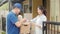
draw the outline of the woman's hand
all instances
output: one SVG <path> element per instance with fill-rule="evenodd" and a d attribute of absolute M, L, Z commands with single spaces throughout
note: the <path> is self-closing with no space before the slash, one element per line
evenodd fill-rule
<path fill-rule="evenodd" d="M 42 29 L 42 25 L 35 25 L 38 27 Z"/>

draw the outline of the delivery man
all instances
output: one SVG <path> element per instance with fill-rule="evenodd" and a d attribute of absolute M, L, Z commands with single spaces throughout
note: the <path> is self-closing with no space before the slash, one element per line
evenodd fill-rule
<path fill-rule="evenodd" d="M 7 32 L 6 30 L 7 34 L 19 34 L 20 32 L 20 30 L 19 30 L 22 23 L 26 21 L 26 19 L 25 18 L 19 21 L 18 20 L 17 14 L 18 15 L 20 13 L 21 9 L 21 4 L 20 3 L 16 3 L 13 5 L 13 9 L 8 13 L 7 18 L 6 24 L 7 28 L 6 26 Z"/>

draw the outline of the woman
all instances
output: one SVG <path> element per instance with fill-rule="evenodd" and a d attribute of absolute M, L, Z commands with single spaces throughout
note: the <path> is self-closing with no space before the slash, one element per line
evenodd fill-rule
<path fill-rule="evenodd" d="M 42 6 L 38 6 L 37 11 L 38 9 L 37 13 L 38 13 L 37 17 L 36 17 L 30 21 L 34 22 L 35 26 L 36 24 L 35 30 L 35 34 L 42 34 L 42 27 L 43 21 L 47 21 L 46 14 L 46 9 Z"/>

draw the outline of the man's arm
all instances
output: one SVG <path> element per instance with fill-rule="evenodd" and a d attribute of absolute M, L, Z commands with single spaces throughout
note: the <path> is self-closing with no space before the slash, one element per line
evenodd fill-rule
<path fill-rule="evenodd" d="M 27 20 L 25 19 L 23 19 L 19 21 L 14 24 L 18 27 L 20 27 L 22 24 L 23 23 Z"/>
<path fill-rule="evenodd" d="M 20 20 L 19 22 L 18 19 L 15 15 L 13 15 L 10 17 L 10 22 L 11 20 L 12 24 L 14 24 L 18 27 L 20 27 L 22 23 L 26 21 L 26 19 L 25 18 Z"/>

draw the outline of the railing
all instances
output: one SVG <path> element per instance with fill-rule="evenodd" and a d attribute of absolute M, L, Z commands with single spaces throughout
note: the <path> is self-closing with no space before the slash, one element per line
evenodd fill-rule
<path fill-rule="evenodd" d="M 60 34 L 60 22 L 43 22 L 43 34 Z"/>

